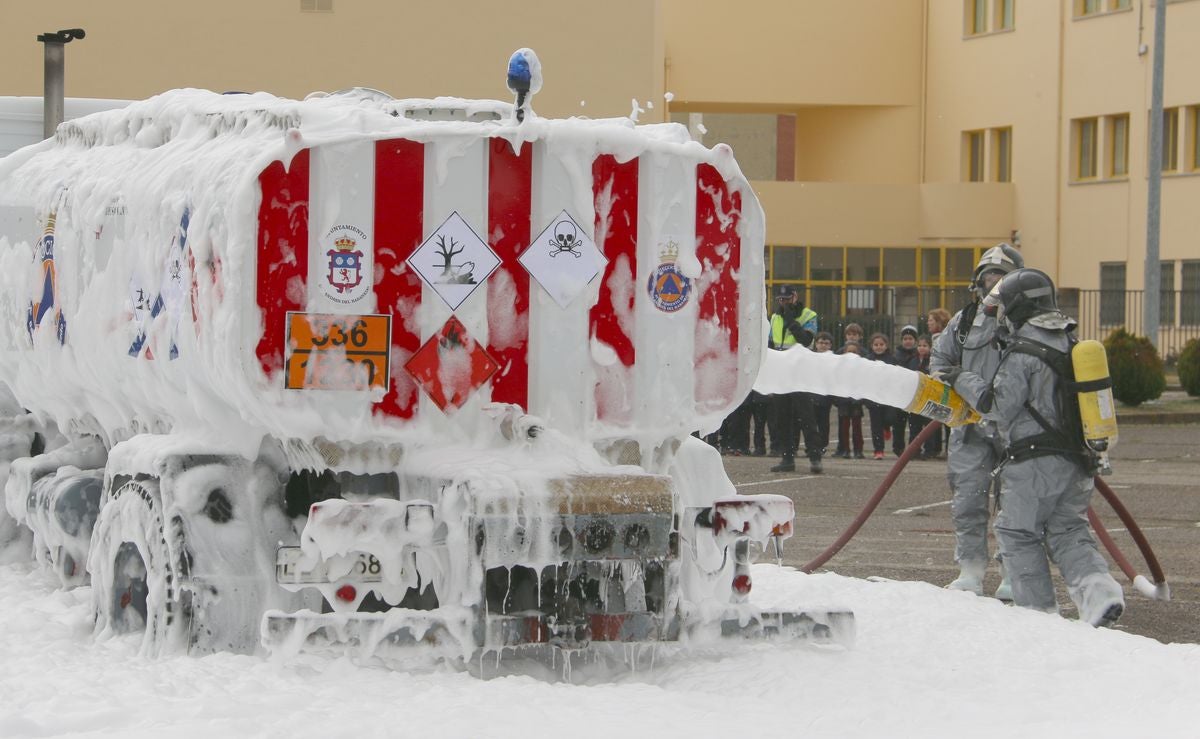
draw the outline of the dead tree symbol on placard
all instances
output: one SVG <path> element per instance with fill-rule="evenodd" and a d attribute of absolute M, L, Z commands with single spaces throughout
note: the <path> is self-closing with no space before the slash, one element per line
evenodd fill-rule
<path fill-rule="evenodd" d="M 449 244 L 447 244 L 447 236 L 441 235 L 437 236 L 438 252 L 442 258 L 441 273 L 435 282 L 439 284 L 476 284 L 473 276 L 474 262 L 468 261 L 457 265 L 453 264 L 453 258 L 461 253 L 464 247 L 452 237 L 449 237 Z"/>

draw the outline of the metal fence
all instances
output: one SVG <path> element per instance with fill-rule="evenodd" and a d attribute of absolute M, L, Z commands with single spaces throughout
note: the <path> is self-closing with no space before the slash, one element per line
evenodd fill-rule
<path fill-rule="evenodd" d="M 1080 322 L 1076 333 L 1080 338 L 1102 340 L 1116 329 L 1123 328 L 1135 335 L 1143 335 L 1144 291 L 1138 290 L 1119 291 L 1063 289 L 1059 293 L 1060 308 Z M 1160 353 L 1168 362 L 1173 362 L 1189 340 L 1200 339 L 1200 291 L 1176 291 L 1160 291 L 1159 302 L 1159 331 L 1157 337 L 1150 337 Z"/>
<path fill-rule="evenodd" d="M 874 333 L 881 333 L 890 338 L 894 345 L 903 326 L 909 324 L 916 326 L 920 334 L 928 333 L 926 317 L 931 310 L 940 307 L 953 314 L 972 299 L 968 288 L 872 287 L 810 286 L 806 290 L 807 304 L 818 313 L 820 329 L 833 334 L 835 348 L 843 343 L 845 327 L 851 323 L 860 324 L 867 339 Z M 1080 290 L 1060 289 L 1058 298 L 1061 309 L 1080 323 L 1076 333 L 1080 339 L 1103 339 L 1116 329 L 1123 328 L 1136 335 L 1142 335 L 1143 291 Z M 1160 329 L 1155 344 L 1167 362 L 1172 362 L 1190 339 L 1200 339 L 1200 291 L 1177 291 L 1160 292 Z"/>

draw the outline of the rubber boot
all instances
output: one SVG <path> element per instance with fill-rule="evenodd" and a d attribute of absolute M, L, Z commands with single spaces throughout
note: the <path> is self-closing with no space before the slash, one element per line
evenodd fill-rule
<path fill-rule="evenodd" d="M 1002 579 L 995 592 L 994 597 L 999 600 L 1006 602 L 1013 602 L 1013 596 L 1011 583 L 1002 562 L 999 567 Z"/>
<path fill-rule="evenodd" d="M 791 455 L 784 455 L 782 458 L 780 463 L 772 467 L 770 471 L 773 472 L 791 472 L 795 471 L 794 457 Z"/>
<path fill-rule="evenodd" d="M 961 561 L 960 566 L 960 575 L 946 587 L 950 589 L 968 591 L 980 596 L 983 596 L 983 579 L 986 572 L 986 562 L 970 561 Z"/>

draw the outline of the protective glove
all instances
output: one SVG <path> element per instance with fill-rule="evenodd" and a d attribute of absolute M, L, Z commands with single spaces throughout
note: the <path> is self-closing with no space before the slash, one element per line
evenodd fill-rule
<path fill-rule="evenodd" d="M 937 379 L 953 387 L 955 381 L 964 371 L 962 367 L 955 366 L 935 373 L 932 375 Z"/>

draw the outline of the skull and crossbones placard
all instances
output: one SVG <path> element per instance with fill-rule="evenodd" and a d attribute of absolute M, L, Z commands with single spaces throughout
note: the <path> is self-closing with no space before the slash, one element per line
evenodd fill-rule
<path fill-rule="evenodd" d="M 562 308 L 566 308 L 583 292 L 604 267 L 607 261 L 591 239 L 589 229 L 584 228 L 564 209 L 559 215 L 553 218 L 520 257 L 520 262 L 530 274 Z"/>

